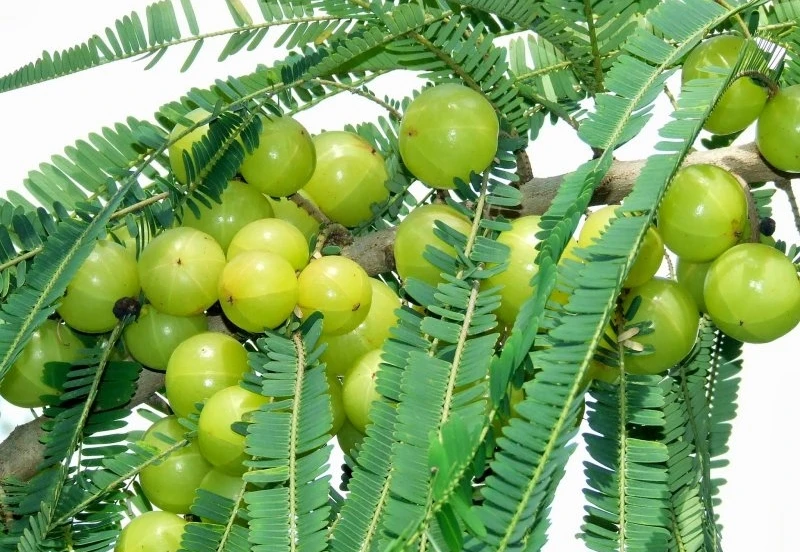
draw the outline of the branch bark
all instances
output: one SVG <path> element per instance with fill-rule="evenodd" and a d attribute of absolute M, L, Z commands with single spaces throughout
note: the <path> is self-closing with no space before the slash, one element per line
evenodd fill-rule
<path fill-rule="evenodd" d="M 786 175 L 774 170 L 760 156 L 754 143 L 741 146 L 735 146 L 707 151 L 699 151 L 688 155 L 683 165 L 702 164 L 711 164 L 719 166 L 737 174 L 748 183 L 771 181 L 778 179 L 785 179 Z M 371 276 L 394 269 L 393 245 L 395 230 L 392 228 L 359 238 L 350 246 L 343 248 L 342 255 L 358 261 Z M 636 180 L 644 167 L 646 160 L 615 161 L 606 176 L 596 190 L 591 202 L 592 206 L 619 203 L 630 193 Z M 521 208 L 517 211 L 519 215 L 540 215 L 545 212 L 555 197 L 562 182 L 567 175 L 563 174 L 557 176 L 541 178 L 533 178 L 519 187 L 523 197 Z"/>
<path fill-rule="evenodd" d="M 0 446 L 0 481 L 11 476 L 26 480 L 33 476 L 43 454 L 44 448 L 40 441 L 42 435 L 41 420 L 37 419 L 17 427 Z M 737 174 L 748 183 L 786 179 L 787 175 L 774 171 L 758 154 L 755 144 L 691 153 L 684 164 L 708 163 L 723 167 Z M 356 261 L 372 276 L 395 269 L 393 250 L 395 229 L 387 229 L 357 239 L 350 245 L 343 248 L 342 254 Z M 615 161 L 592 199 L 592 205 L 619 203 L 631 190 L 646 161 Z M 519 215 L 543 214 L 551 203 L 566 175 L 560 175 L 552 177 L 533 178 L 521 186 L 523 199 Z M 133 408 L 145 402 L 164 385 L 164 377 L 162 373 L 145 370 L 140 377 L 138 388 L 130 404 Z M 226 331 L 219 326 L 216 331 Z"/>

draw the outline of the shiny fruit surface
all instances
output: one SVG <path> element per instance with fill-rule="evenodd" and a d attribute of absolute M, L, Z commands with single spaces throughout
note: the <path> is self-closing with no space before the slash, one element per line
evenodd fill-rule
<path fill-rule="evenodd" d="M 768 95 L 766 90 L 748 77 L 741 77 L 732 83 L 717 103 L 704 125 L 705 129 L 715 134 L 725 135 L 743 130 L 755 121 L 764 108 Z M 738 59 L 739 53 L 745 42 L 743 37 L 728 34 L 715 36 L 705 40 L 695 47 L 686 58 L 682 70 L 682 80 L 684 84 L 697 78 L 725 78 L 722 74 L 711 71 L 710 68 L 732 69 Z"/>
<path fill-rule="evenodd" d="M 655 227 L 650 226 L 646 233 L 636 258 L 623 285 L 626 288 L 636 287 L 643 284 L 652 278 L 658 270 L 663 260 L 664 254 L 664 243 Z M 612 219 L 616 218 L 617 205 L 608 205 L 592 212 L 587 218 L 581 230 L 577 243 L 578 247 L 587 248 L 605 231 Z"/>
<path fill-rule="evenodd" d="M 301 270 L 308 264 L 310 252 L 308 240 L 299 229 L 287 221 L 276 218 L 264 218 L 250 223 L 243 227 L 233 238 L 227 250 L 227 258 L 229 262 L 239 254 L 249 251 L 264 251 L 274 253 L 279 255 L 288 261 L 294 270 Z"/>
<path fill-rule="evenodd" d="M 761 155 L 774 167 L 780 170 L 793 173 L 800 172 L 800 85 L 796 84 L 779 90 L 769 101 L 759 117 L 757 124 L 756 137 L 756 144 Z"/>
<path fill-rule="evenodd" d="M 389 337 L 390 329 L 397 323 L 397 316 L 394 311 L 402 306 L 400 299 L 393 289 L 383 282 L 370 277 L 370 283 L 372 287 L 372 302 L 366 317 L 360 325 L 350 332 L 341 335 L 325 336 L 320 339 L 328 346 L 319 359 L 327 364 L 327 373 L 345 377 L 361 356 L 372 350 L 381 348 L 384 342 Z"/>
<path fill-rule="evenodd" d="M 443 223 L 465 235 L 469 235 L 471 228 L 471 223 L 467 218 L 450 206 L 441 204 L 428 204 L 416 208 L 399 224 L 394 244 L 394 253 L 397 271 L 403 281 L 410 277 L 419 279 L 433 286 L 443 281 L 440 275 L 441 270 L 422 256 L 428 244 L 450 255 L 455 255 L 455 250 L 433 233 L 436 226 L 436 221 Z"/>
<path fill-rule="evenodd" d="M 240 254 L 228 262 L 223 270 L 218 283 L 219 300 L 223 311 L 230 321 L 240 328 L 252 333 L 262 333 L 266 328 L 273 329 L 282 324 L 288 319 L 297 304 L 298 296 L 298 282 L 294 269 L 287 260 L 278 254 L 265 251 L 248 251 Z"/>
<path fill-rule="evenodd" d="M 316 311 L 324 314 L 323 334 L 337 335 L 350 332 L 363 322 L 369 312 L 372 300 L 372 287 L 368 276 L 362 267 L 348 258 L 337 256 L 325 256 L 311 262 L 300 274 L 298 278 L 299 292 L 298 305 L 304 317 Z"/>
<path fill-rule="evenodd" d="M 249 369 L 247 352 L 243 345 L 230 336 L 214 332 L 206 332 L 188 338 L 175 349 L 168 362 L 165 381 L 167 398 L 175 414 L 181 417 L 186 417 L 195 410 L 195 404 L 207 399 L 220 390 L 237 384 Z"/>
<path fill-rule="evenodd" d="M 381 362 L 382 350 L 373 350 L 364 355 L 356 364 L 344 380 L 342 397 L 346 416 L 355 429 L 364 434 L 369 421 L 369 411 L 373 401 L 379 400 L 380 396 L 376 388 L 376 377 Z"/>
<path fill-rule="evenodd" d="M 704 286 L 706 275 L 713 261 L 696 263 L 684 260 L 683 258 L 678 257 L 675 269 L 677 281 L 691 294 L 701 313 L 707 312 L 704 296 Z"/>
<path fill-rule="evenodd" d="M 175 143 L 170 146 L 168 151 L 170 166 L 177 180 L 182 184 L 188 184 L 188 176 L 185 167 L 183 157 L 184 153 L 188 154 L 191 158 L 192 152 L 192 144 L 202 139 L 208 133 L 208 124 L 204 124 L 178 139 Z M 198 122 L 210 116 L 209 112 L 201 108 L 197 108 L 187 113 L 184 118 L 194 122 Z M 170 140 L 176 139 L 181 133 L 185 132 L 188 127 L 178 123 L 171 131 L 169 137 Z"/>
<path fill-rule="evenodd" d="M 305 236 L 306 240 L 310 242 L 311 238 L 319 232 L 320 223 L 304 209 L 290 199 L 286 198 L 274 199 L 268 198 L 273 208 L 275 218 L 288 222 L 297 228 Z M 312 201 L 308 195 L 302 189 L 298 191 L 298 195 L 302 196 L 309 201 Z"/>
<path fill-rule="evenodd" d="M 353 227 L 370 220 L 373 215 L 369 205 L 384 202 L 389 196 L 389 191 L 385 184 L 388 178 L 383 157 L 370 143 L 356 134 L 344 131 L 327 131 L 314 137 L 317 159 L 316 167 L 313 175 L 303 189 L 312 199 L 323 213 L 333 221 L 349 227 Z"/>
<path fill-rule="evenodd" d="M 257 220 L 273 216 L 272 206 L 264 195 L 252 186 L 238 181 L 230 181 L 221 194 L 219 203 L 209 199 L 210 207 L 198 202 L 199 217 L 195 216 L 194 212 L 188 208 L 184 210 L 183 226 L 195 228 L 213 237 L 225 252 L 234 235 L 247 224 Z"/>
<path fill-rule="evenodd" d="M 104 333 L 114 328 L 118 322 L 113 310 L 117 300 L 124 297 L 139 297 L 140 285 L 136 262 L 124 246 L 108 240 L 100 240 L 95 245 L 92 251 L 69 283 L 57 311 L 69 326 L 79 331 L 89 333 Z"/>
<path fill-rule="evenodd" d="M 748 216 L 745 192 L 735 177 L 729 172 L 717 166 L 697 164 L 685 167 L 678 171 L 666 191 L 658 211 L 658 229 L 666 245 L 680 257 L 693 262 L 703 262 L 712 260 L 737 243 L 743 234 Z"/>
<path fill-rule="evenodd" d="M 656 277 L 643 285 L 628 291 L 623 301 L 623 311 L 628 312 L 636 296 L 641 297 L 641 302 L 635 314 L 626 326 L 647 321 L 652 322 L 652 333 L 635 335 L 629 339 L 644 345 L 652 345 L 655 351 L 647 354 L 625 354 L 625 371 L 636 374 L 656 374 L 664 372 L 682 360 L 691 350 L 694 345 L 699 327 L 699 319 L 698 308 L 688 291 L 675 281 Z"/>
<path fill-rule="evenodd" d="M 169 359 L 175 348 L 182 342 L 190 337 L 207 331 L 208 327 L 206 316 L 202 314 L 191 316 L 175 316 L 159 312 L 150 305 L 143 305 L 139 317 L 125 328 L 123 335 L 125 345 L 130 355 L 137 361 L 151 369 L 162 371 L 166 370 Z"/>
<path fill-rule="evenodd" d="M 230 475 L 242 475 L 247 467 L 242 463 L 250 457 L 245 452 L 245 437 L 231 429 L 232 424 L 243 421 L 248 413 L 258 409 L 270 400 L 266 397 L 250 392 L 236 385 L 220 390 L 207 400 L 200 415 L 198 427 L 198 443 L 203 456 L 220 471 Z"/>
<path fill-rule="evenodd" d="M 196 441 L 172 452 L 161 460 L 142 469 L 139 475 L 140 482 L 146 497 L 158 508 L 177 514 L 187 514 L 195 497 L 196 490 L 212 466 L 202 457 Z M 168 416 L 151 425 L 143 437 L 144 442 L 163 452 L 171 447 L 174 443 L 182 441 L 187 429 L 183 427 L 175 416 Z"/>
<path fill-rule="evenodd" d="M 187 316 L 200 314 L 217 301 L 217 282 L 225 264 L 225 255 L 219 244 L 209 235 L 193 228 L 179 227 L 167 230 L 152 240 L 142 251 L 139 260 L 139 276 L 142 288 L 146 296 L 156 309 L 162 312 L 178 316 Z"/>
<path fill-rule="evenodd" d="M 704 294 L 708 315 L 721 330 L 734 339 L 750 343 L 763 343 L 772 341 L 786 334 L 800 322 L 800 281 L 795 267 L 791 260 L 778 250 L 763 244 L 749 243 L 737 245 L 724 253 L 711 264 L 705 280 Z"/>
<path fill-rule="evenodd" d="M 185 527 L 187 523 L 184 519 L 173 513 L 161 511 L 148 511 L 134 517 L 122 530 L 115 548 L 115 552 L 177 552 L 181 547 L 181 541 Z"/>
<path fill-rule="evenodd" d="M 259 138 L 259 144 L 253 152 L 245 155 L 240 171 L 245 180 L 261 192 L 272 197 L 281 197 L 293 194 L 307 183 L 314 171 L 316 164 L 316 156 L 314 144 L 309 134 L 303 125 L 291 117 L 287 116 L 277 117 L 273 116 L 269 118 L 261 117 L 262 128 Z"/>
<path fill-rule="evenodd" d="M 450 189 L 455 188 L 454 177 L 468 182 L 471 171 L 481 173 L 492 163 L 497 150 L 499 122 L 492 104 L 480 93 L 460 84 L 446 83 L 427 88 L 413 100 L 402 117 L 399 133 L 399 148 L 403 162 L 412 174 L 425 184 L 433 188 Z"/>
<path fill-rule="evenodd" d="M 0 383 L 0 395 L 10 403 L 20 407 L 31 408 L 44 406 L 44 401 L 40 398 L 44 395 L 55 395 L 58 391 L 45 381 L 51 378 L 58 377 L 57 373 L 46 373 L 45 365 L 49 362 L 74 362 L 80 358 L 80 353 L 84 346 L 78 338 L 67 326 L 48 319 L 33 333 L 30 339 Z M 65 375 L 67 368 L 58 371 Z"/>

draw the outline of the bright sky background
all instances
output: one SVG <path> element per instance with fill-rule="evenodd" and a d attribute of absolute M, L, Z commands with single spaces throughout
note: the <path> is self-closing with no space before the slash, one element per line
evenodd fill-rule
<path fill-rule="evenodd" d="M 176 99 L 192 86 L 207 87 L 215 78 L 244 74 L 281 56 L 271 50 L 269 37 L 255 52 L 240 53 L 220 65 L 215 60 L 224 42 L 209 40 L 192 68 L 185 75 L 178 72 L 189 49 L 172 49 L 152 71 L 142 72 L 145 62 L 123 61 L 22 90 L 0 94 L 0 192 L 10 189 L 20 190 L 26 173 L 79 138 L 129 117 L 149 118 L 161 104 Z M 796 345 L 800 332 L 799 328 L 773 344 L 747 346 L 739 400 L 739 410 L 730 444 L 730 466 L 715 475 L 729 480 L 720 493 L 724 504 L 716 509 L 724 525 L 723 542 L 726 552 L 766 550 L 773 552 L 796 550 L 796 526 L 800 511 L 796 498 L 800 493 L 796 456 L 796 390 L 800 382 Z M 82 42 L 134 8 L 143 16 L 147 2 L 140 0 L 76 0 L 69 2 L 32 0 L 7 3 L 0 12 L 0 75 L 36 58 L 43 48 L 51 51 Z M 573 456 L 552 508 L 549 552 L 582 550 L 582 543 L 573 539 L 581 524 L 584 451 L 580 450 Z M 588 150 L 565 125 L 545 128 L 530 149 L 535 175 L 544 176 L 566 173 L 588 158 Z M 298 117 L 312 133 L 372 119 L 381 114 L 376 106 L 364 100 L 343 95 Z M 619 158 L 634 159 L 648 156 L 657 140 L 656 130 L 666 121 L 670 106 L 661 100 L 645 133 L 619 151 Z M 233 26 L 223 0 L 194 2 L 201 30 L 209 31 Z M 783 196 L 779 194 L 775 203 L 778 237 L 797 244 L 798 238 Z M 400 98 L 415 85 L 403 77 L 383 79 L 372 87 L 376 92 Z M 29 414 L 1 403 L 0 436 Z M 253 1 L 244 1 L 255 17 L 261 16 Z M 741 142 L 753 140 L 751 131 Z"/>

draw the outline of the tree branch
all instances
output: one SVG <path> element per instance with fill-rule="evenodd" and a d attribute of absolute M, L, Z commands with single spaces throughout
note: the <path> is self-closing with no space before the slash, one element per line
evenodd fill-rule
<path fill-rule="evenodd" d="M 17 427 L 0 446 L 0 480 L 12 476 L 25 480 L 32 476 L 41 460 L 44 448 L 40 441 L 42 435 L 41 418 Z M 691 153 L 684 164 L 708 163 L 723 167 L 737 174 L 747 183 L 785 180 L 787 175 L 776 172 L 760 157 L 754 144 Z M 342 255 L 357 261 L 371 276 L 395 269 L 393 250 L 395 229 L 391 228 L 358 238 L 351 244 L 343 248 Z M 593 205 L 618 203 L 630 192 L 645 163 L 645 159 L 634 161 L 615 161 L 591 201 Z M 516 212 L 520 215 L 543 214 L 551 203 L 566 175 L 543 178 L 533 178 L 520 187 L 523 196 L 522 207 Z M 137 390 L 129 405 L 134 407 L 147 402 L 164 384 L 164 377 L 162 373 L 145 370 L 141 374 Z M 217 331 L 227 331 L 222 323 L 216 322 L 210 329 Z"/>

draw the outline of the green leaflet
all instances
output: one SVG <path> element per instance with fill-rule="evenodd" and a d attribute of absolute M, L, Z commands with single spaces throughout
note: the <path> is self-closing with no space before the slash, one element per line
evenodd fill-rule
<path fill-rule="evenodd" d="M 226 34 L 231 36 L 220 53 L 220 61 L 244 49 L 253 50 L 260 44 L 272 27 L 287 27 L 277 39 L 275 47 L 284 45 L 288 48 L 310 44 L 322 38 L 330 40 L 343 37 L 360 24 L 355 14 L 342 17 L 331 15 L 314 15 L 312 4 L 305 0 L 288 0 L 260 2 L 262 21 L 254 22 L 252 17 L 238 0 L 227 0 L 235 27 L 201 34 L 191 0 L 181 0 L 180 4 L 190 33 L 189 37 L 181 37 L 179 16 L 172 1 L 161 0 L 146 6 L 144 19 L 136 12 L 117 20 L 113 26 L 105 29 L 104 36 L 94 35 L 86 41 L 64 50 L 53 52 L 44 52 L 40 58 L 0 78 L 0 93 L 36 84 L 117 61 L 137 57 L 151 58 L 146 70 L 157 64 L 170 47 L 192 41 L 194 45 L 180 70 L 185 71 L 191 66 L 206 38 Z"/>
<path fill-rule="evenodd" d="M 571 314 L 547 311 L 542 325 L 550 332 L 544 348 L 533 357 L 541 372 L 526 387 L 526 397 L 518 410 L 538 431 L 506 433 L 498 442 L 501 448 L 483 494 L 486 500 L 480 510 L 490 534 L 485 542 L 499 550 L 524 548 L 528 538 L 541 542 L 546 527 L 545 508 L 552 498 L 551 474 L 566 462 L 564 447 L 574 433 L 571 422 L 580 399 L 578 386 L 606 324 L 621 285 L 667 182 L 688 150 L 707 110 L 699 113 L 700 98 L 687 93 L 686 106 L 693 106 L 692 123 L 696 128 L 693 135 L 682 120 L 675 123 L 680 133 L 669 128 L 670 147 L 676 154 L 651 158 L 638 182 L 642 182 L 626 200 L 625 211 L 646 214 L 616 220 L 591 252 L 601 256 L 581 268 L 570 264 L 558 270 L 567 288 L 575 291 L 565 309 Z M 649 22 L 665 37 L 669 37 L 678 47 L 673 46 L 644 29 L 639 29 L 624 48 L 632 55 L 621 55 L 605 80 L 610 93 L 598 96 L 596 111 L 581 127 L 580 135 L 586 142 L 605 153 L 566 178 L 543 221 L 545 241 L 538 258 L 539 272 L 534 278 L 537 293 L 525 304 L 494 372 L 498 377 L 492 388 L 495 401 L 532 344 L 546 298 L 552 290 L 555 273 L 552 258 L 558 256 L 592 194 L 593 188 L 607 169 L 612 149 L 636 135 L 648 119 L 647 108 L 660 92 L 669 67 L 714 26 L 730 15 L 714 3 L 696 2 L 665 2 L 649 13 Z M 707 83 L 699 91 L 706 110 L 724 83 Z M 519 320 L 529 320 L 526 329 Z"/>
<path fill-rule="evenodd" d="M 273 400 L 253 413 L 247 429 L 246 451 L 253 456 L 245 481 L 255 484 L 257 488 L 244 494 L 249 516 L 251 551 L 278 551 L 282 550 L 321 551 L 327 548 L 327 523 L 330 507 L 328 501 L 330 476 L 326 474 L 331 448 L 328 443 L 333 419 L 324 367 L 317 362 L 318 355 L 316 351 L 321 333 L 321 316 L 312 316 L 288 337 L 271 332 L 257 341 L 259 352 L 251 355 L 251 364 L 257 376 L 248 378 L 248 384 Z"/>

